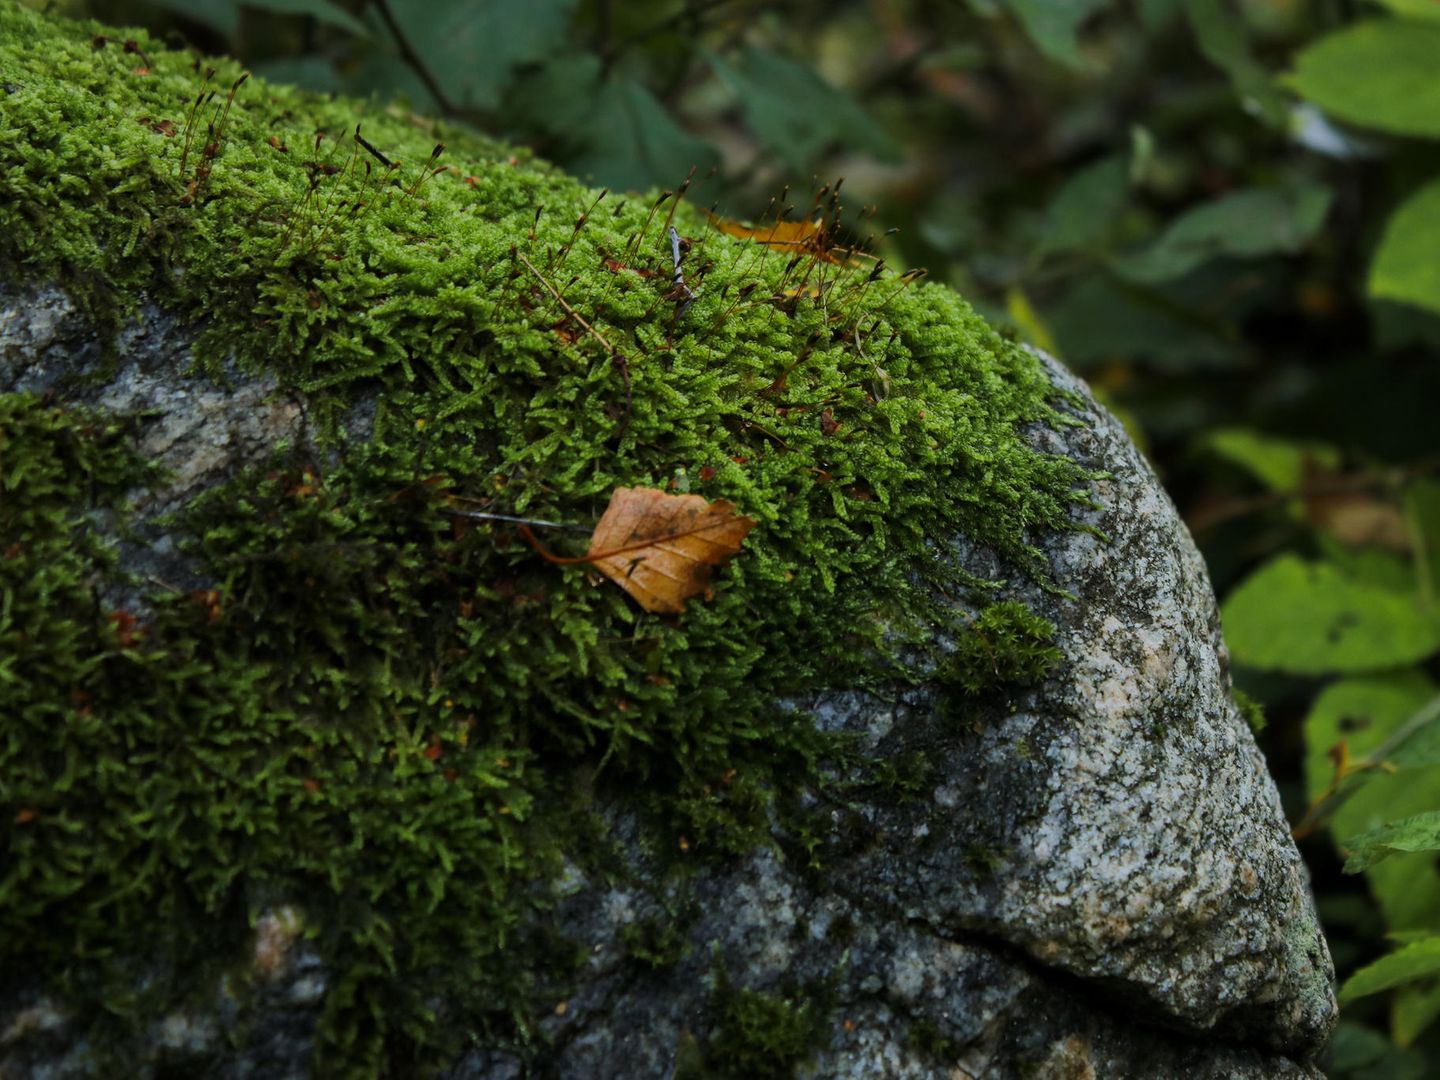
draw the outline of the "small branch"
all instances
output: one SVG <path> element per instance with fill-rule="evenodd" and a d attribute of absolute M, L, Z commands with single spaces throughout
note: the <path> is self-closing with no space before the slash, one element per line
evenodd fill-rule
<path fill-rule="evenodd" d="M 453 116 L 463 113 L 448 97 L 436 78 L 413 48 L 394 15 L 388 0 L 374 0 L 379 12 L 398 48 L 402 59 L 413 69 L 437 102 L 443 112 Z"/>
<path fill-rule="evenodd" d="M 1302 500 L 1375 491 L 1395 491 L 1407 483 L 1440 470 L 1440 459 L 1433 458 L 1377 472 L 1372 471 L 1336 476 L 1312 483 L 1303 483 L 1291 490 L 1227 499 L 1207 509 L 1203 507 L 1185 519 L 1187 525 L 1195 534 L 1205 532 L 1231 520 L 1285 505 L 1293 500 Z"/>
<path fill-rule="evenodd" d="M 593 527 L 581 526 L 554 522 L 541 519 L 533 519 L 503 514 L 466 510 L 450 507 L 442 507 L 441 512 L 451 516 L 470 519 L 499 521 L 524 525 L 589 533 L 593 532 Z"/>
<path fill-rule="evenodd" d="M 516 257 L 523 263 L 554 298 L 562 309 L 600 343 L 612 357 L 617 355 L 617 351 L 609 341 L 566 302 L 560 293 L 527 258 L 524 254 L 516 251 Z"/>
<path fill-rule="evenodd" d="M 619 371 L 625 387 L 626 403 L 624 418 L 617 431 L 616 438 L 622 436 L 628 428 L 629 421 L 633 411 L 633 392 L 628 361 L 605 337 L 568 304 L 560 293 L 527 258 L 524 254 L 512 248 L 515 258 L 524 264 L 565 311 L 571 317 L 599 342 L 606 350 L 614 367 Z"/>

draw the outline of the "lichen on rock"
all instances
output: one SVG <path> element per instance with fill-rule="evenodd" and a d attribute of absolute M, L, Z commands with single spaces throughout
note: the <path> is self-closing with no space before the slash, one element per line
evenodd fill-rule
<path fill-rule="evenodd" d="M 1026 893 L 962 874 L 934 925 L 883 941 L 867 911 L 910 904 L 934 860 L 901 875 L 884 866 L 848 892 L 827 876 L 887 850 L 875 828 L 919 829 L 920 807 L 971 805 L 982 773 L 954 760 L 978 729 L 1030 732 L 1036 789 L 1004 804 L 1042 817 L 1054 763 L 1079 753 L 1052 720 L 1023 722 L 997 705 L 1059 666 L 1101 662 L 1066 639 L 1073 568 L 1056 573 L 1057 537 L 1101 545 L 1096 491 L 1113 463 L 1073 452 L 1085 391 L 992 330 L 949 290 L 728 237 L 683 203 L 592 191 L 524 154 L 392 108 L 302 94 L 164 49 L 143 34 L 57 20 L 0 2 L 0 627 L 4 870 L 0 874 L 0 964 L 36 977 L 0 990 L 0 1013 L 61 1017 L 6 1045 L 10 1063 L 65 1060 L 76 1075 L 270 1059 L 328 1074 L 406 1074 L 466 1060 L 471 1074 L 633 1075 L 689 1039 L 702 1063 L 768 1015 L 797 1070 L 860 1039 L 835 1010 L 879 1018 L 905 997 L 845 967 L 843 934 L 822 934 L 802 979 L 709 957 L 745 919 L 853 921 L 870 956 L 967 952 L 956 970 L 990 970 L 994 940 L 956 944 Z M 544 562 L 511 528 L 453 517 L 454 506 L 586 525 L 619 485 L 673 488 L 729 500 L 758 523 L 740 555 L 678 619 L 643 614 L 614 586 Z M 1271 990 L 1296 1016 L 1256 1021 L 1271 1049 L 1311 1048 L 1328 1021 L 1313 975 L 1240 964 L 1244 990 L 1231 1002 L 1177 1004 L 1145 950 L 1130 946 L 1105 973 L 1178 1022 L 1203 1029 Z M 926 1016 L 940 1034 L 915 1041 L 914 1060 L 969 1054 L 994 1033 Z M 1301 909 L 1290 863 L 1267 847 L 1254 893 Z M 1205 668 L 1206 716 L 1243 759 L 1220 675 Z M 975 864 L 1008 866 L 1004 822 L 990 821 L 965 842 Z M 752 876 L 794 903 L 744 906 L 729 928 L 714 921 Z M 1096 958 L 1082 918 L 1056 946 L 1059 967 L 1073 973 Z M 628 1051 L 595 1026 L 610 1006 L 645 1019 Z M 687 240 L 688 307 L 672 292 L 668 222 Z M 1266 964 L 1277 960 L 1260 916 L 1247 925 Z M 1043 958 L 1047 945 L 1027 926 L 1010 946 Z M 1266 845 L 1281 841 L 1256 773 Z M 937 727 L 899 721 L 923 699 Z M 709 987 L 692 1008 L 673 980 Z M 124 39 L 135 38 L 153 66 L 138 70 Z M 1124 673 L 1095 671 L 1123 697 Z M 1206 995 L 1209 967 L 1182 990 Z M 1180 528 L 1161 506 L 1156 532 Z"/>

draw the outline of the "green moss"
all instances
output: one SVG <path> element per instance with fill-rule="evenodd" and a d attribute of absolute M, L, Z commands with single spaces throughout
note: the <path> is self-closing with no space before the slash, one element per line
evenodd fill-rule
<path fill-rule="evenodd" d="M 786 993 L 763 993 L 736 986 L 722 966 L 717 968 L 711 1002 L 717 1026 L 698 1063 L 682 1075 L 677 1068 L 677 1078 L 716 1080 L 756 1078 L 760 1080 L 786 1080 L 811 1059 L 828 1038 L 831 1009 L 827 1000 L 830 992 L 824 987 L 796 988 Z"/>
<path fill-rule="evenodd" d="M 956 1056 L 957 1049 L 954 1040 L 944 1034 L 938 1024 L 929 1019 L 921 1019 L 912 1024 L 908 1033 L 910 1044 L 925 1055 L 948 1061 Z"/>
<path fill-rule="evenodd" d="M 1018 602 L 1006 601 L 989 605 L 979 613 L 956 640 L 954 650 L 941 670 L 941 678 L 970 695 L 1000 683 L 1024 683 L 1039 680 L 1063 658 L 1053 644 L 1054 626 Z"/>
<path fill-rule="evenodd" d="M 986 879 L 992 877 L 1005 864 L 1005 855 L 1000 851 L 983 843 L 973 842 L 967 846 L 964 857 L 964 862 L 979 878 Z"/>
<path fill-rule="evenodd" d="M 22 538 L 4 553 L 0 636 L 1 792 L 0 963 L 55 974 L 116 1046 L 144 1056 L 138 1019 L 205 998 L 222 970 L 250 985 L 249 924 L 271 902 L 295 904 L 330 973 L 316 1067 L 325 1076 L 423 1073 L 477 1032 L 544 1058 L 532 1032 L 532 985 L 570 972 L 574 952 L 531 933 L 562 855 L 605 873 L 586 807 L 597 789 L 645 810 L 646 840 L 680 867 L 769 842 L 772 806 L 818 785 L 845 750 L 777 701 L 818 689 L 907 679 L 897 657 L 915 642 L 959 641 L 949 675 L 968 692 L 1044 672 L 1050 628 L 1015 604 L 972 610 L 987 587 L 937 557 L 947 537 L 969 535 L 1044 582 L 1036 536 L 1066 527 L 1088 479 L 1071 461 L 1034 452 L 1019 433 L 1025 425 L 1070 423 L 1037 361 L 993 332 L 952 292 L 817 262 L 833 285 L 820 295 L 786 296 L 789 257 L 719 233 L 686 206 L 675 213 L 698 299 L 678 322 L 655 197 L 605 199 L 520 153 L 398 112 L 247 81 L 214 139 L 225 94 L 199 115 L 186 156 L 184 128 L 205 75 L 143 34 L 51 20 L 0 0 L 0 266 L 19 276 L 63 282 L 103 326 L 117 327 L 142 294 L 198 324 L 202 362 L 270 373 L 305 400 L 325 464 L 294 448 L 194 502 L 174 527 L 214 586 L 194 596 L 157 593 L 130 614 L 105 610 L 125 578 L 90 526 L 144 478 L 117 420 L 61 413 L 33 397 L 0 396 L 0 536 Z M 760 523 L 704 601 L 674 620 L 644 615 L 615 587 L 543 561 L 507 527 L 462 527 L 445 512 L 460 495 L 496 512 L 593 524 L 615 486 L 670 484 L 732 500 Z M 362 119 L 367 140 L 404 165 L 388 187 L 348 136 Z M 378 405 L 373 439 L 348 439 L 340 421 L 358 401 Z M 143 75 L 117 46 L 92 47 L 96 34 L 136 38 L 155 66 Z M 413 190 L 438 140 L 454 167 Z M 224 63 L 213 84 L 227 92 L 239 71 Z M 137 993 L 137 970 L 169 970 Z"/>
<path fill-rule="evenodd" d="M 1232 695 L 1237 707 L 1254 734 L 1258 735 L 1266 728 L 1266 716 L 1263 704 L 1238 688 L 1233 688 Z"/>
<path fill-rule="evenodd" d="M 662 919 L 647 919 L 628 924 L 622 932 L 622 941 L 625 946 L 627 957 L 647 968 L 669 968 L 680 962 L 690 952 L 690 945 L 684 929 L 689 920 L 678 920 L 672 917 Z"/>

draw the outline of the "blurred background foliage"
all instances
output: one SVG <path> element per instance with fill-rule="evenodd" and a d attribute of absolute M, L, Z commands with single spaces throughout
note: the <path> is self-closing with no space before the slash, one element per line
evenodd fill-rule
<path fill-rule="evenodd" d="M 845 176 L 855 227 L 892 266 L 926 266 L 991 317 L 1080 370 L 1144 446 L 1196 535 L 1220 591 L 1237 683 L 1266 750 L 1307 858 L 1343 985 L 1344 1017 L 1328 1066 L 1333 1077 L 1434 1077 L 1440 1069 L 1440 616 L 1440 0 L 620 0 L 73 0 L 59 9 L 153 29 L 202 51 L 235 53 L 260 74 L 316 89 L 393 99 L 526 145 L 598 186 L 675 188 L 697 164 L 696 201 L 753 222 L 787 184 L 802 207 L 806 189 Z"/>

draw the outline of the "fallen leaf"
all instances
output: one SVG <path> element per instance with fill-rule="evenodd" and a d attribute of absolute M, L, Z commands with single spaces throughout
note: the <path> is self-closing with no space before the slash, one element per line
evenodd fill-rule
<path fill-rule="evenodd" d="M 796 221 L 774 221 L 756 226 L 748 226 L 716 216 L 711 216 L 712 223 L 724 233 L 744 239 L 753 239 L 768 246 L 781 247 L 793 247 L 811 242 L 822 236 L 822 227 L 808 220 Z"/>
<path fill-rule="evenodd" d="M 544 550 L 525 525 L 521 530 L 540 554 L 552 562 L 563 564 L 590 564 L 630 594 L 645 610 L 656 613 L 681 614 L 686 599 L 706 591 L 711 570 L 736 554 L 755 521 L 737 513 L 734 505 L 724 499 L 709 503 L 699 495 L 670 495 L 652 488 L 617 488 L 591 537 L 588 553 L 582 558 L 559 558 Z"/>
<path fill-rule="evenodd" d="M 756 226 L 748 226 L 713 215 L 709 215 L 713 224 L 724 233 L 744 239 L 750 239 L 776 250 L 803 251 L 829 263 L 846 264 L 849 260 L 837 256 L 830 237 L 827 223 L 822 221 L 818 223 L 807 220 L 791 221 L 774 221 Z"/>

